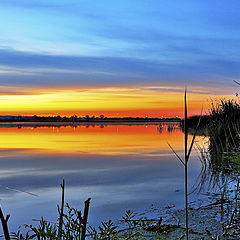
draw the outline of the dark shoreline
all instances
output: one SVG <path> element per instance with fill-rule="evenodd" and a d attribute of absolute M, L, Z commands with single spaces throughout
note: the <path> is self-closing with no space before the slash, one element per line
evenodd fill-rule
<path fill-rule="evenodd" d="M 55 127 L 70 126 L 74 127 L 79 126 L 93 126 L 97 125 L 98 126 L 117 125 L 152 125 L 171 124 L 180 124 L 181 122 L 182 121 L 171 120 L 165 121 L 167 120 L 151 121 L 106 121 L 102 120 L 104 121 L 88 121 L 68 122 L 44 122 L 27 121 L 21 122 L 6 122 L 0 122 L 0 128 L 7 127 L 19 127 L 17 128 L 26 127 Z"/>

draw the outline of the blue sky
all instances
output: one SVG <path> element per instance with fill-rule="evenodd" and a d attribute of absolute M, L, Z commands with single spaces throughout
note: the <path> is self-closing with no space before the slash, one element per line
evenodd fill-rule
<path fill-rule="evenodd" d="M 240 17 L 239 13 L 240 1 L 172 0 L 165 1 L 157 0 L 124 0 L 120 1 L 112 0 L 97 0 L 93 1 L 85 0 L 48 0 L 2 0 L 0 4 L 0 26 L 1 30 L 0 43 L 0 86 L 52 86 L 83 85 L 102 86 L 123 85 L 190 86 L 195 87 L 202 86 L 214 89 L 218 88 L 219 93 L 231 93 L 234 86 L 233 80 L 240 80 Z"/>

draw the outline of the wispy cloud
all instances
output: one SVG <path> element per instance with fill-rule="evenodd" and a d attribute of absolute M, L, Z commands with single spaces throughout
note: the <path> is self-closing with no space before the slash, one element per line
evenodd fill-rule
<path fill-rule="evenodd" d="M 171 85 L 175 88 L 181 88 L 186 85 L 195 86 L 201 86 L 204 80 L 204 85 L 213 86 L 220 84 L 227 87 L 231 87 L 230 81 L 225 79 L 236 79 L 240 78 L 239 66 L 240 60 L 223 60 L 219 59 L 201 60 L 197 62 L 187 63 L 157 61 L 123 57 L 93 57 L 54 55 L 48 55 L 18 51 L 7 49 L 0 49 L 0 81 L 4 84 L 22 85 L 23 86 L 27 84 L 32 85 L 50 86 L 85 85 L 111 86 L 122 85 L 138 85 L 140 84 L 150 86 Z"/>
<path fill-rule="evenodd" d="M 1 65 L 0 66 L 0 75 L 31 75 L 29 76 L 48 74 L 72 74 L 95 75 L 99 74 L 104 75 L 115 75 L 115 73 L 105 72 L 90 70 L 78 70 L 70 69 L 50 68 L 37 68 L 31 67 L 33 68 L 25 67 L 12 67 Z"/>

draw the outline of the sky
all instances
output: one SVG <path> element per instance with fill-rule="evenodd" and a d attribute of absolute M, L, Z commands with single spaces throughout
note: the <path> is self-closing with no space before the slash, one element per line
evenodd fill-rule
<path fill-rule="evenodd" d="M 59 114 L 69 116 L 76 114 L 80 116 L 88 114 L 97 116 L 103 113 L 107 116 L 130 116 L 167 117 L 182 116 L 184 87 L 188 88 L 189 114 L 199 114 L 202 107 L 206 113 L 210 102 L 215 99 L 233 97 L 240 89 L 232 80 L 240 81 L 240 18 L 239 14 L 240 2 L 236 0 L 223 1 L 215 0 L 197 0 L 193 1 L 185 0 L 123 0 L 119 1 L 113 0 L 40 0 L 0 0 L 0 105 L 0 115 L 55 115 Z"/>

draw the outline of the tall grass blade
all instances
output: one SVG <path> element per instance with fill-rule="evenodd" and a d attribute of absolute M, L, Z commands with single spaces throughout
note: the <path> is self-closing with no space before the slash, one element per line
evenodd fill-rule
<path fill-rule="evenodd" d="M 187 147 L 188 135 L 188 129 L 187 118 L 188 120 L 187 111 L 187 104 L 186 89 L 185 87 L 184 102 L 184 110 L 185 108 L 184 113 L 184 128 L 185 144 L 185 164 L 187 161 L 187 153 L 188 145 Z"/>
<path fill-rule="evenodd" d="M 233 80 L 236 84 L 240 85 L 240 83 L 237 81 Z"/>
<path fill-rule="evenodd" d="M 85 205 L 83 219 L 83 226 L 82 231 L 81 240 L 85 240 L 86 233 L 87 223 L 89 208 L 91 198 L 87 198 L 89 199 L 85 201 Z"/>
<path fill-rule="evenodd" d="M 37 197 L 39 196 L 35 194 L 27 191 L 20 190 L 15 188 L 5 187 L 5 189 L 18 192 L 24 193 Z"/>
<path fill-rule="evenodd" d="M 192 146 L 193 147 L 197 132 L 199 128 L 201 120 L 202 114 L 203 113 L 201 113 L 198 123 L 195 129 L 193 137 L 191 142 L 190 147 L 187 154 L 187 162 L 189 158 L 192 150 Z"/>
<path fill-rule="evenodd" d="M 62 232 L 63 218 L 64 202 L 64 198 L 65 182 L 63 178 L 63 183 L 61 184 L 62 194 L 61 208 L 60 213 L 59 220 L 58 235 L 58 240 L 61 240 L 62 238 Z"/>
<path fill-rule="evenodd" d="M 185 222 L 186 236 L 186 240 L 190 239 L 189 238 L 188 220 L 188 160 L 187 156 L 188 152 L 188 148 L 187 144 L 188 138 L 188 132 L 187 115 L 187 104 L 186 93 L 186 89 L 185 87 L 184 102 L 184 110 L 185 108 L 184 115 L 184 127 L 185 145 L 185 165 L 184 163 L 185 169 Z"/>
<path fill-rule="evenodd" d="M 167 143 L 170 148 L 173 152 L 183 165 L 185 165 L 185 164 L 181 158 L 172 147 L 169 143 Z"/>
<path fill-rule="evenodd" d="M 10 240 L 10 238 L 8 228 L 7 222 L 10 216 L 11 215 L 7 215 L 6 220 L 1 209 L 1 206 L 0 208 L 0 218 L 2 223 L 3 233 L 4 231 L 5 240 Z"/>

